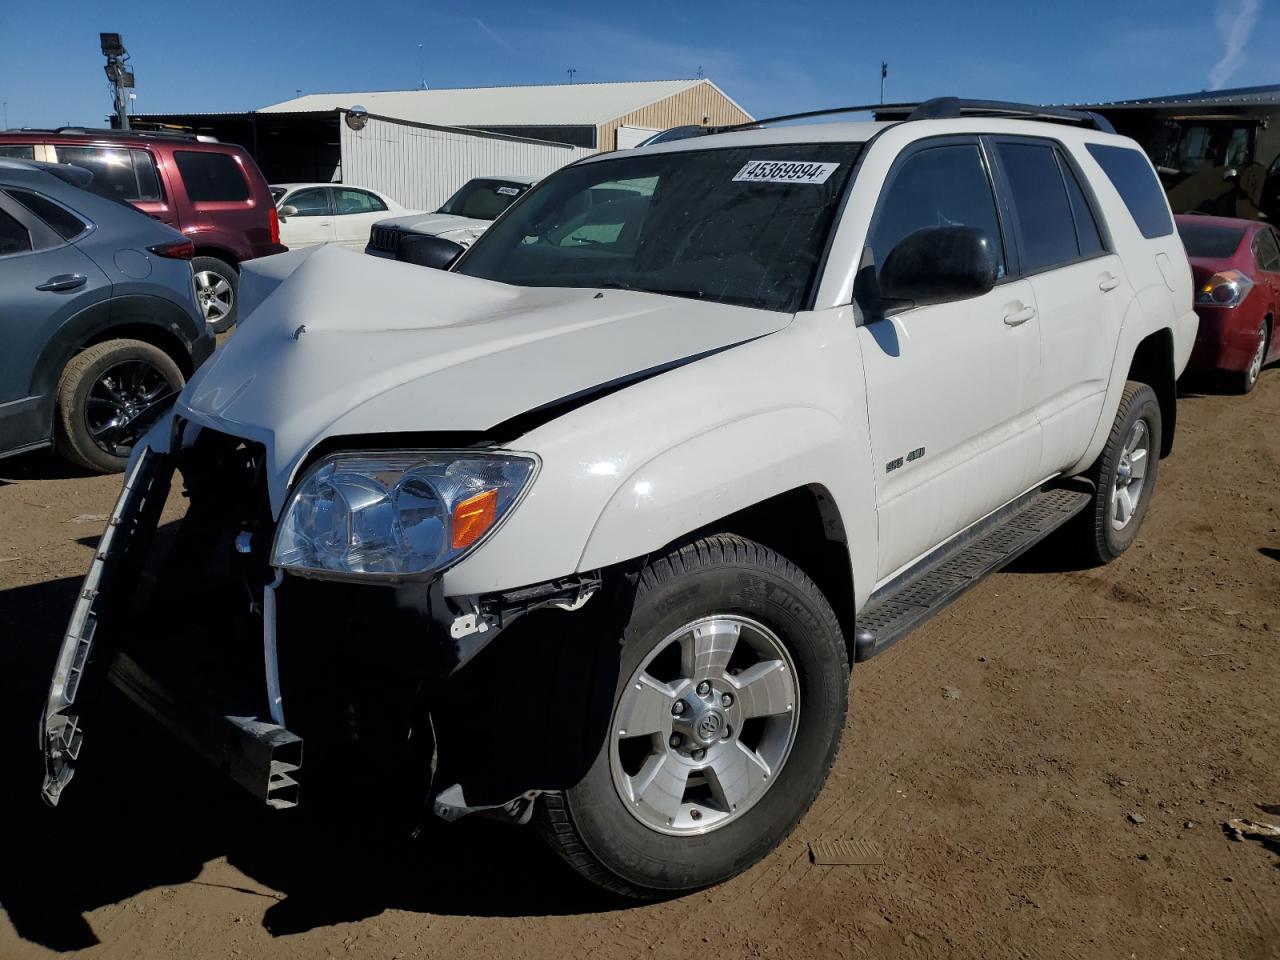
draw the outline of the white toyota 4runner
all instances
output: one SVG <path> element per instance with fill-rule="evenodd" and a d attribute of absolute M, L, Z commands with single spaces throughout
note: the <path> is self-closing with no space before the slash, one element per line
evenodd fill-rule
<path fill-rule="evenodd" d="M 741 872 L 786 837 L 821 790 L 844 732 L 850 664 L 875 655 L 980 579 L 1062 526 L 1055 542 L 1104 563 L 1133 544 L 1175 429 L 1175 384 L 1195 341 L 1191 274 L 1156 174 L 1139 148 L 1093 115 L 951 100 L 931 101 L 898 121 L 756 126 L 580 160 L 525 193 L 465 254 L 437 237 L 418 257 L 443 271 L 320 247 L 245 264 L 240 329 L 197 374 L 137 451 L 69 626 L 41 727 L 50 803 L 64 790 L 81 749 L 83 700 L 99 672 L 274 807 L 297 802 L 302 737 L 317 771 L 358 743 L 367 773 L 353 781 L 375 803 L 414 793 L 447 821 L 473 811 L 538 824 L 569 863 L 602 886 L 637 897 L 696 889 Z M 601 187 L 618 199 L 593 207 L 591 230 L 558 230 Z M 161 514 L 173 478 L 188 506 L 181 521 Z"/>

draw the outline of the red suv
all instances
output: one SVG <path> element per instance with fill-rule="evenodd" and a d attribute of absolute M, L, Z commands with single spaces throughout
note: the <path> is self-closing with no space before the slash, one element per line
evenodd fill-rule
<path fill-rule="evenodd" d="M 95 183 L 151 216 L 181 231 L 195 243 L 193 266 L 198 297 L 207 322 L 219 333 L 233 325 L 237 311 L 238 266 L 242 261 L 286 251 L 280 243 L 277 213 L 266 180 L 249 154 L 240 146 L 174 133 L 63 128 L 53 131 L 24 129 L 0 132 L 0 157 L 75 164 L 93 171 Z"/>

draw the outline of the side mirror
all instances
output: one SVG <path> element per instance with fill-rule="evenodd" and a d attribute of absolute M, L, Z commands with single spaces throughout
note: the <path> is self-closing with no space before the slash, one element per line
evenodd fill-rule
<path fill-rule="evenodd" d="M 297 208 L 292 205 L 284 205 L 278 209 L 278 216 L 282 219 L 287 219 L 291 217 L 297 216 L 298 212 Z"/>
<path fill-rule="evenodd" d="M 902 239 L 886 257 L 879 275 L 879 295 L 884 306 L 918 306 L 982 296 L 993 288 L 997 278 L 997 262 L 993 245 L 984 230 L 966 226 L 942 226 L 921 229 Z"/>
<path fill-rule="evenodd" d="M 464 247 L 459 244 L 441 237 L 429 235 L 405 234 L 398 241 L 395 260 L 437 269 L 448 269 L 464 251 Z"/>

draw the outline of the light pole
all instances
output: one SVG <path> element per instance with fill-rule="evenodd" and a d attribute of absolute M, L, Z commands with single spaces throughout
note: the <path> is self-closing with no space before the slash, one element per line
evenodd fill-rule
<path fill-rule="evenodd" d="M 566 71 L 569 77 L 569 83 L 573 85 L 574 79 L 574 75 L 578 72 L 576 68 L 570 68 Z"/>
<path fill-rule="evenodd" d="M 425 61 L 424 44 L 420 41 L 418 44 L 418 48 L 420 60 L 420 88 L 425 90 L 427 87 L 425 79 Z"/>
<path fill-rule="evenodd" d="M 888 72 L 888 66 L 887 62 L 883 61 L 881 62 L 880 81 L 880 103 L 884 104 L 884 85 Z"/>

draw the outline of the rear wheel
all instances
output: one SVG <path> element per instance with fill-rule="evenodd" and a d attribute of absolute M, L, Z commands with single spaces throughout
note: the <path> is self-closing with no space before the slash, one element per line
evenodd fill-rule
<path fill-rule="evenodd" d="M 224 332 L 234 324 L 238 308 L 238 274 L 234 268 L 221 260 L 210 257 L 195 257 L 192 262 L 197 299 L 206 321 L 216 334 Z"/>
<path fill-rule="evenodd" d="M 129 339 L 114 339 L 90 346 L 72 359 L 63 372 L 58 389 L 56 449 L 66 460 L 95 471 L 107 473 L 124 470 L 132 447 L 184 385 L 185 377 L 172 358 L 153 344 Z"/>
<path fill-rule="evenodd" d="M 1150 386 L 1131 381 L 1126 384 L 1111 432 L 1101 454 L 1089 474 L 1095 485 L 1094 503 L 1082 516 L 1079 526 L 1083 547 L 1088 559 L 1106 564 L 1128 549 L 1135 539 L 1146 513 L 1157 478 L 1162 430 L 1161 413 L 1158 400 Z"/>
<path fill-rule="evenodd" d="M 1268 348 L 1268 328 L 1265 319 L 1260 325 L 1258 332 L 1258 345 L 1246 370 L 1231 374 L 1232 385 L 1237 393 L 1246 394 L 1251 393 L 1258 381 L 1264 363 Z"/>
<path fill-rule="evenodd" d="M 650 563 L 643 573 L 624 636 L 611 726 L 587 775 L 573 788 L 544 796 L 540 819 L 545 837 L 571 865 L 590 880 L 623 895 L 642 897 L 693 890 L 729 878 L 757 862 L 789 834 L 819 792 L 833 761 L 846 716 L 848 675 L 846 647 L 834 614 L 815 584 L 792 564 L 762 546 L 735 536 L 719 535 L 699 540 Z"/>

